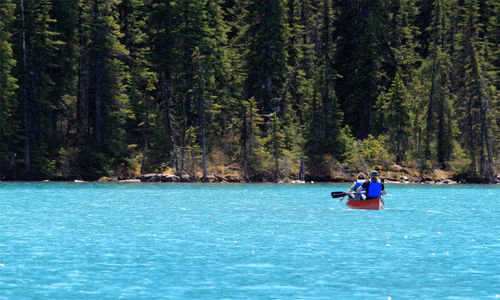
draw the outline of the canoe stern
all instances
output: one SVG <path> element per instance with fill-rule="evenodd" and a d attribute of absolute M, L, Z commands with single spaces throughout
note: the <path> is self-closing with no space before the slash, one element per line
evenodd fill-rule
<path fill-rule="evenodd" d="M 355 209 L 375 210 L 379 210 L 384 209 L 385 205 L 385 202 L 380 198 L 375 198 L 377 199 L 364 200 L 362 201 L 349 199 L 346 203 L 347 207 Z"/>

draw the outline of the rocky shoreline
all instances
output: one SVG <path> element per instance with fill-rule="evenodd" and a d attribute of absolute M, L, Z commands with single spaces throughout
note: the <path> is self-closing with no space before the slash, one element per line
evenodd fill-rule
<path fill-rule="evenodd" d="M 161 173 L 153 173 L 143 174 L 133 177 L 124 178 L 116 177 L 102 177 L 95 181 L 90 181 L 78 179 L 64 178 L 53 178 L 42 181 L 47 182 L 51 181 L 90 182 L 96 182 L 109 183 L 113 182 L 126 183 L 193 183 L 197 182 L 220 183 L 245 183 L 244 179 L 237 168 L 233 167 L 219 167 L 211 167 L 205 180 L 201 180 L 201 174 L 191 175 L 186 173 L 181 176 L 176 175 L 172 169 L 168 169 Z M 451 172 L 438 169 L 423 173 L 415 169 L 396 165 L 392 166 L 383 170 L 378 167 L 379 176 L 386 184 L 433 184 L 437 185 L 464 184 L 481 184 L 486 183 L 478 180 L 462 178 Z M 277 183 L 294 184 L 317 183 L 350 183 L 355 181 L 358 172 L 342 170 L 336 170 L 325 176 L 305 176 L 305 180 L 298 180 L 298 178 L 283 178 Z M 252 183 L 274 183 L 269 175 L 259 174 L 250 178 Z M 496 177 L 496 184 L 500 184 L 500 178 Z"/>
<path fill-rule="evenodd" d="M 247 183 L 243 180 L 239 181 L 224 181 L 226 180 L 214 181 L 188 180 L 180 180 L 179 178 L 171 177 L 166 178 L 160 174 L 146 174 L 149 176 L 139 178 L 127 179 L 123 179 L 107 177 L 103 177 L 96 181 L 89 180 L 91 181 L 77 179 L 73 180 L 49 180 L 37 181 L 40 182 L 63 182 L 86 183 L 130 183 L 134 184 L 147 183 L 219 183 L 223 184 L 228 183 Z M 387 180 L 383 179 L 385 184 L 418 184 L 441 185 L 472 184 L 486 184 L 488 183 L 474 182 L 455 181 L 451 179 L 445 179 L 436 181 L 432 180 L 412 181 L 399 181 Z M 269 183 L 270 184 L 309 184 L 326 183 L 349 184 L 355 181 L 354 180 L 338 181 L 318 181 L 310 180 L 312 181 L 300 180 L 292 180 L 284 179 L 286 180 L 281 180 L 277 183 L 270 181 L 253 181 L 249 184 Z M 497 180 L 497 182 L 492 184 L 500 185 L 500 181 Z M 20 182 L 17 180 L 11 182 Z M 2 181 L 6 183 L 10 181 Z M 20 181 L 25 182 L 27 181 Z"/>
<path fill-rule="evenodd" d="M 386 184 L 434 184 L 438 185 L 445 184 L 469 184 L 484 183 L 475 181 L 469 182 L 462 178 L 455 178 L 456 174 L 442 170 L 436 169 L 423 174 L 414 169 L 401 167 L 394 164 L 389 170 L 379 170 L 380 177 Z M 194 178 L 186 174 L 180 176 L 173 174 L 172 169 L 162 174 L 157 173 L 143 174 L 131 179 L 126 179 L 103 177 L 97 181 L 102 182 L 142 183 L 171 183 L 194 182 L 202 182 L 201 176 Z M 303 184 L 308 183 L 350 183 L 355 181 L 357 173 L 351 172 L 339 171 L 333 173 L 327 177 L 316 177 L 306 176 L 305 180 L 299 180 L 296 178 L 284 178 L 277 183 Z M 230 173 L 221 172 L 209 174 L 204 182 L 215 183 L 244 183 L 246 180 L 232 169 Z M 266 179 L 265 176 L 254 176 L 251 181 L 253 183 L 272 183 L 272 180 Z M 498 177 L 496 184 L 500 183 Z"/>
<path fill-rule="evenodd" d="M 111 178 L 105 177 L 95 181 L 74 180 L 73 182 L 80 183 L 89 182 L 112 183 L 204 183 L 200 180 L 194 180 L 188 181 L 170 177 L 168 178 L 161 176 L 163 174 L 146 174 L 149 175 L 153 175 L 155 176 L 142 177 L 139 179 L 125 179 L 121 180 L 116 178 Z M 469 184 L 482 184 L 480 183 L 475 183 L 459 182 L 449 179 L 446 179 L 438 181 L 400 181 L 384 180 L 384 184 L 419 184 L 442 185 Z M 355 180 L 349 181 L 316 181 L 294 180 L 281 180 L 276 184 L 304 184 L 327 183 L 336 183 L 340 184 L 344 183 L 349 184 Z M 208 181 L 205 183 L 245 183 L 245 181 L 228 181 L 223 180 L 219 181 Z M 254 184 L 263 183 L 275 184 L 274 182 L 264 181 L 257 181 L 249 183 L 256 183 Z M 54 182 L 56 181 L 45 180 L 45 182 Z M 500 185 L 500 182 L 495 183 Z"/>

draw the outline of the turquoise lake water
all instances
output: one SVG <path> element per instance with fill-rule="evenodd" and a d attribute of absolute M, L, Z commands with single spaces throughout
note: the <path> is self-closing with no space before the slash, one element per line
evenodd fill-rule
<path fill-rule="evenodd" d="M 387 185 L 386 209 L 381 211 L 352 210 L 329 195 L 331 191 L 345 191 L 349 185 L 323 184 L 291 185 L 251 184 L 107 184 L 85 183 L 0 183 L 0 299 L 337 299 L 500 299 L 500 186 L 459 185 L 449 186 L 407 185 Z"/>

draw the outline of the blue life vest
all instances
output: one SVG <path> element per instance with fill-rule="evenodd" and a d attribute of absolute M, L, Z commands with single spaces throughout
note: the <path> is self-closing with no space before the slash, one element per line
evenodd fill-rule
<path fill-rule="evenodd" d="M 356 181 L 355 191 L 356 189 L 356 192 L 358 188 L 363 185 L 364 182 L 360 181 Z M 365 191 L 367 190 L 363 189 L 357 194 L 364 194 L 367 192 Z"/>
<path fill-rule="evenodd" d="M 371 181 L 369 182 L 368 195 L 366 196 L 376 198 L 380 198 L 382 189 L 382 183 L 378 182 L 371 182 Z"/>

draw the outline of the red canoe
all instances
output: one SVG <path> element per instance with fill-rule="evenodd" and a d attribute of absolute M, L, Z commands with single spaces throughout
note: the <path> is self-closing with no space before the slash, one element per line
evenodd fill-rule
<path fill-rule="evenodd" d="M 377 199 L 363 200 L 364 201 L 348 199 L 346 203 L 346 204 L 349 208 L 358 209 L 375 210 L 379 210 L 383 209 L 385 204 L 383 200 L 380 198 L 375 198 Z"/>

